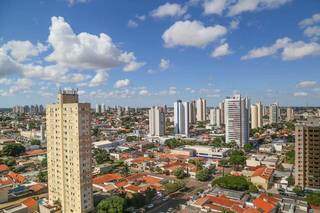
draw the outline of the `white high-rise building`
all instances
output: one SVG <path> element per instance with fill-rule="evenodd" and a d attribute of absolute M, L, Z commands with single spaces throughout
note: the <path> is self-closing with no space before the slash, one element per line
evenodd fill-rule
<path fill-rule="evenodd" d="M 225 124 L 225 105 L 224 101 L 223 101 L 219 103 L 220 115 L 220 120 L 221 124 Z"/>
<path fill-rule="evenodd" d="M 104 113 L 106 109 L 105 106 L 105 104 L 102 104 L 101 107 L 101 113 Z"/>
<path fill-rule="evenodd" d="M 189 103 L 187 102 L 183 102 L 180 100 L 178 100 L 178 101 L 174 103 L 174 122 L 175 134 L 180 134 L 184 135 L 188 137 L 189 135 Z"/>
<path fill-rule="evenodd" d="M 196 103 L 197 121 L 206 121 L 206 100 L 201 98 L 197 100 Z"/>
<path fill-rule="evenodd" d="M 210 125 L 216 125 L 216 110 L 214 107 L 213 109 L 210 109 L 209 113 L 210 111 L 209 117 L 210 115 Z"/>
<path fill-rule="evenodd" d="M 216 125 L 217 127 L 221 127 L 222 126 L 221 117 L 221 110 L 218 108 L 216 108 L 215 111 Z"/>
<path fill-rule="evenodd" d="M 280 110 L 278 104 L 279 103 L 273 103 L 275 104 L 271 104 L 269 108 L 269 123 L 271 124 L 278 123 L 280 119 L 279 120 L 280 116 Z"/>
<path fill-rule="evenodd" d="M 96 104 L 96 113 L 100 114 L 101 112 L 101 105 L 100 104 Z"/>
<path fill-rule="evenodd" d="M 196 100 L 195 102 L 194 100 L 190 102 L 189 105 L 189 123 L 194 124 L 196 123 L 196 111 L 197 113 L 196 108 Z"/>
<path fill-rule="evenodd" d="M 258 126 L 259 128 L 263 127 L 263 106 L 261 102 L 259 102 L 255 105 L 257 105 L 258 115 Z"/>
<path fill-rule="evenodd" d="M 251 105 L 251 129 L 254 129 L 258 127 L 258 106 L 256 105 Z"/>
<path fill-rule="evenodd" d="M 149 134 L 152 136 L 163 136 L 165 133 L 165 116 L 164 109 L 159 107 L 152 107 L 149 111 Z"/>
<path fill-rule="evenodd" d="M 291 121 L 294 120 L 294 110 L 292 108 L 288 107 L 287 110 L 287 115 L 286 119 L 287 121 Z"/>
<path fill-rule="evenodd" d="M 79 213 L 90 212 L 94 209 L 93 203 L 92 180 L 92 157 L 91 150 L 92 146 L 90 133 L 91 125 L 91 111 L 89 103 L 79 103 L 77 91 L 73 90 L 69 91 L 61 91 L 58 95 L 58 103 L 47 105 L 46 112 L 46 120 L 48 171 L 48 188 L 49 204 L 53 205 L 57 203 L 61 204 L 61 209 L 63 213 L 75 212 Z"/>
<path fill-rule="evenodd" d="M 249 137 L 249 104 L 249 100 L 246 98 L 242 98 L 241 95 L 234 95 L 233 97 L 225 99 L 225 123 L 226 139 L 226 143 L 235 142 L 236 142 L 239 147 L 243 147 L 245 145 L 244 144 L 248 143 Z"/>

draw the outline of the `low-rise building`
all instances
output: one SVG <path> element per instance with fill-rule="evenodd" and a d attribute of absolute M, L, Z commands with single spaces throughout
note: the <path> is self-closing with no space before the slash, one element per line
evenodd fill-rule
<path fill-rule="evenodd" d="M 251 182 L 256 185 L 256 186 L 261 187 L 266 190 L 269 189 L 271 181 L 272 181 L 273 169 L 272 169 L 265 167 L 260 167 L 255 170 L 251 177 Z"/>

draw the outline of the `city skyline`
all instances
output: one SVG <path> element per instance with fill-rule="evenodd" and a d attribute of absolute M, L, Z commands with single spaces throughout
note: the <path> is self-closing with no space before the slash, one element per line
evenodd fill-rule
<path fill-rule="evenodd" d="M 320 64 L 319 57 L 320 50 L 319 37 L 319 3 L 309 0 L 303 3 L 295 0 L 275 0 L 268 3 L 261 1 L 246 8 L 238 2 L 223 1 L 215 5 L 209 1 L 154 1 L 144 5 L 129 1 L 106 2 L 97 0 L 89 1 L 29 1 L 28 3 L 15 1 L 1 1 L 0 6 L 0 15 L 0 107 L 10 107 L 14 105 L 47 104 L 54 102 L 56 92 L 61 88 L 80 88 L 81 102 L 102 103 L 106 105 L 147 106 L 167 104 L 171 106 L 178 99 L 189 101 L 196 100 L 201 97 L 207 99 L 207 106 L 215 106 L 226 97 L 238 93 L 250 97 L 253 103 L 260 101 L 264 104 L 279 102 L 279 106 L 318 106 L 320 101 L 320 74 L 317 70 Z"/>

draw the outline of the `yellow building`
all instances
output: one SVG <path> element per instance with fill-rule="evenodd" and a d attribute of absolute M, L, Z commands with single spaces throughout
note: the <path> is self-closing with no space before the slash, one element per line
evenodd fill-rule
<path fill-rule="evenodd" d="M 58 102 L 47 106 L 46 115 L 48 162 L 48 180 L 49 204 L 60 204 L 63 212 L 74 212 L 79 213 L 92 211 L 93 207 L 92 182 L 90 125 L 91 122 L 90 103 L 78 103 L 78 95 L 76 90 L 70 91 L 60 91 L 58 95 Z"/>
<path fill-rule="evenodd" d="M 273 169 L 265 167 L 260 167 L 255 170 L 251 177 L 251 182 L 258 187 L 261 187 L 266 190 L 269 189 L 270 185 L 270 183 L 272 180 L 273 173 Z"/>

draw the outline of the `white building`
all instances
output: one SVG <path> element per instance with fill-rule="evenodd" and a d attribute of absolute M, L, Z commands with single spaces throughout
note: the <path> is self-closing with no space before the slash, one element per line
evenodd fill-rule
<path fill-rule="evenodd" d="M 235 142 L 236 142 L 238 146 L 242 147 L 245 145 L 244 144 L 248 143 L 249 135 L 249 110 L 248 108 L 249 104 L 249 100 L 246 98 L 242 98 L 241 95 L 234 95 L 233 97 L 225 99 L 225 113 L 226 139 L 226 143 Z"/>
<path fill-rule="evenodd" d="M 218 108 L 216 108 L 215 111 L 216 125 L 217 127 L 221 127 L 222 126 L 221 115 L 221 110 Z"/>
<path fill-rule="evenodd" d="M 216 109 L 212 108 L 214 109 L 210 109 L 210 116 L 209 114 L 210 120 L 210 125 L 216 125 Z"/>
<path fill-rule="evenodd" d="M 225 124 L 225 102 L 223 101 L 219 103 L 220 115 L 220 124 Z"/>
<path fill-rule="evenodd" d="M 96 105 L 96 113 L 99 113 L 100 115 L 101 111 L 101 105 L 97 104 Z"/>
<path fill-rule="evenodd" d="M 286 119 L 287 121 L 291 121 L 294 120 L 294 110 L 293 109 L 289 107 L 288 109 L 287 107 L 287 115 Z"/>
<path fill-rule="evenodd" d="M 230 148 L 215 148 L 211 146 L 199 145 L 187 145 L 183 147 L 185 148 L 183 149 L 190 150 L 194 150 L 197 156 L 200 157 L 217 158 L 221 159 L 222 158 L 226 157 L 228 153 L 230 150 Z"/>
<path fill-rule="evenodd" d="M 180 100 L 178 100 L 178 101 L 174 103 L 174 122 L 175 134 L 180 134 L 184 135 L 188 137 L 189 135 L 189 103 L 187 102 L 183 102 Z"/>
<path fill-rule="evenodd" d="M 254 129 L 258 127 L 258 106 L 256 105 L 251 105 L 251 129 Z"/>
<path fill-rule="evenodd" d="M 197 121 L 206 121 L 206 100 L 201 98 L 197 100 L 196 103 Z"/>
<path fill-rule="evenodd" d="M 275 104 L 271 104 L 269 108 L 269 123 L 271 124 L 280 122 L 279 121 L 280 115 L 280 111 L 279 107 L 277 103 L 273 103 Z"/>
<path fill-rule="evenodd" d="M 149 111 L 149 132 L 150 136 L 163 136 L 165 133 L 165 114 L 163 108 L 157 107 L 152 107 Z"/>
<path fill-rule="evenodd" d="M 258 127 L 261 127 L 259 128 L 263 127 L 263 106 L 261 102 L 257 102 L 259 103 L 256 103 L 258 110 Z"/>

